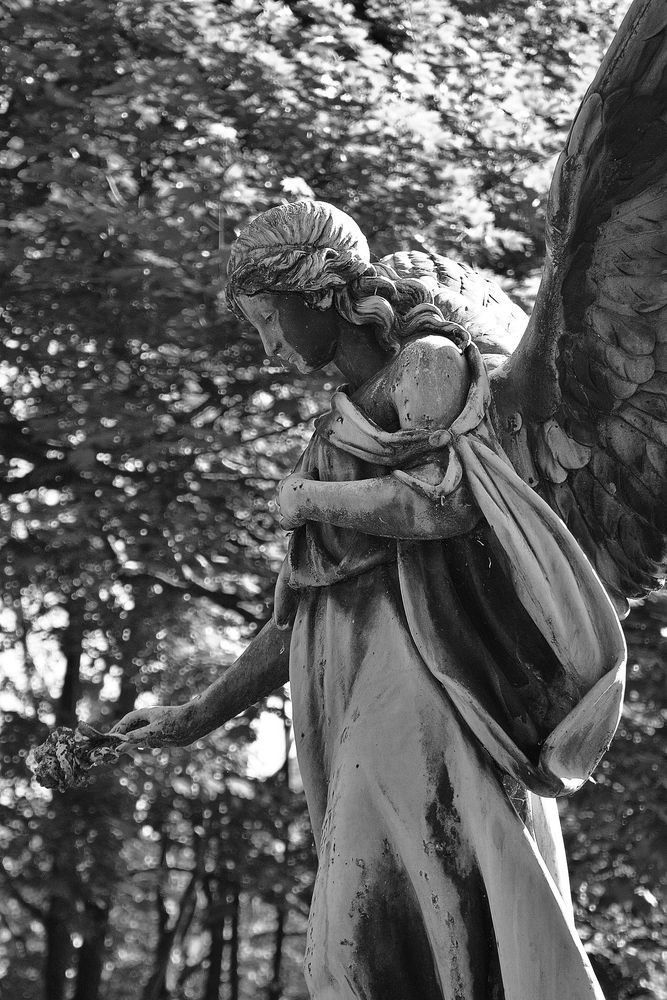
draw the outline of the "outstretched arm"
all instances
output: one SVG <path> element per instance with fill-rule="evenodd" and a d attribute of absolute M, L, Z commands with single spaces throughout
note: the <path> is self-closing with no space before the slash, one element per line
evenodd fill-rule
<path fill-rule="evenodd" d="M 289 677 L 289 650 L 291 631 L 279 630 L 272 619 L 259 633 L 231 666 L 203 692 L 184 705 L 155 707 L 129 713 L 113 727 L 112 733 L 127 734 L 127 744 L 145 746 L 188 745 L 218 728 L 239 713 L 287 682 Z"/>

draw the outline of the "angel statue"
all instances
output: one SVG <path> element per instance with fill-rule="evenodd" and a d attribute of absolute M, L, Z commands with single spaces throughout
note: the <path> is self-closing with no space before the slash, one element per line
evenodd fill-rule
<path fill-rule="evenodd" d="M 300 460 L 277 492 L 281 524 L 292 536 L 277 583 L 273 619 L 215 684 L 186 704 L 133 711 L 111 730 L 124 746 L 190 744 L 290 679 L 296 747 L 319 857 L 303 968 L 314 1000 L 599 1000 L 603 996 L 574 926 L 555 796 L 572 793 L 588 779 L 613 737 L 621 713 L 626 651 L 619 619 L 629 602 L 662 585 L 667 556 L 667 7 L 663 0 L 635 0 L 582 104 L 557 166 L 548 204 L 547 263 L 531 320 L 495 285 L 465 266 L 435 255 L 400 251 L 373 264 L 364 234 L 347 214 L 319 200 L 284 204 L 258 215 L 241 233 L 232 249 L 226 294 L 229 307 L 256 327 L 267 354 L 307 374 L 333 362 L 344 378 Z"/>

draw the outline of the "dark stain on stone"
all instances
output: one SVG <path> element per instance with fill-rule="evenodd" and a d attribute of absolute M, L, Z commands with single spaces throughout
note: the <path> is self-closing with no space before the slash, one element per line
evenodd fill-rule
<path fill-rule="evenodd" d="M 505 1000 L 497 945 L 489 903 L 480 872 L 475 868 L 467 874 L 459 876 L 461 914 L 468 933 L 468 944 L 471 951 L 478 958 L 472 965 L 473 972 L 478 982 L 480 993 L 488 1000 Z"/>
<path fill-rule="evenodd" d="M 459 833 L 460 816 L 454 804 L 454 793 L 446 766 L 441 766 L 438 775 L 435 798 L 429 806 L 425 816 L 427 824 L 432 836 L 432 847 L 435 854 L 442 859 L 445 870 L 450 873 L 457 870 L 457 860 L 461 847 L 461 841 Z"/>
<path fill-rule="evenodd" d="M 428 938 L 419 913 L 419 906 L 408 878 L 386 859 L 382 859 L 380 871 L 376 871 L 371 881 L 372 885 L 364 894 L 363 910 L 359 912 L 355 936 L 356 943 L 354 977 L 358 996 L 380 997 L 384 1000 L 442 1000 L 442 994 Z"/>

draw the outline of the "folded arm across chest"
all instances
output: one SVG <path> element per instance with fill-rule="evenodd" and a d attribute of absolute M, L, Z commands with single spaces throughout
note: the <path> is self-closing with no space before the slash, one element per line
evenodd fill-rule
<path fill-rule="evenodd" d="M 429 460 L 409 469 L 409 477 L 426 489 L 414 488 L 403 479 L 390 474 L 373 479 L 345 482 L 319 482 L 300 475 L 289 476 L 281 485 L 279 501 L 283 526 L 291 529 L 307 521 L 321 522 L 359 530 L 372 535 L 409 539 L 429 539 L 450 537 L 468 532 L 479 520 L 479 512 L 463 483 L 449 495 L 437 500 L 428 495 L 429 489 L 442 481 L 447 467 L 447 455 L 434 453 Z M 465 359 L 449 341 L 439 337 L 426 337 L 405 346 L 393 366 L 388 391 L 401 428 L 433 430 L 447 428 L 462 409 L 470 383 Z"/>

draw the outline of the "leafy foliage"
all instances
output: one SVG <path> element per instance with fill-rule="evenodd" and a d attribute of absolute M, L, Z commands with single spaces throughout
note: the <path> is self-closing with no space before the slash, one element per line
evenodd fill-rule
<path fill-rule="evenodd" d="M 238 225 L 278 200 L 313 193 L 353 212 L 378 255 L 401 249 L 437 249 L 493 270 L 506 286 L 528 301 L 540 262 L 542 207 L 553 162 L 576 104 L 625 5 L 614 0 L 568 0 L 559 4 L 465 0 L 366 0 L 193 0 L 7 0 L 1 15 L 0 170 L 3 354 L 0 369 L 2 711 L 0 973 L 12 998 L 33 998 L 304 997 L 298 960 L 314 866 L 304 804 L 288 759 L 272 778 L 249 777 L 248 760 L 259 709 L 247 713 L 190 751 L 136 755 L 120 773 L 99 775 L 90 790 L 53 796 L 30 785 L 23 757 L 54 722 L 71 724 L 76 714 L 105 728 L 136 703 L 183 701 L 210 682 L 267 616 L 283 545 L 270 505 L 277 481 L 289 470 L 331 385 L 292 380 L 263 360 L 253 336 L 219 308 L 220 272 Z M 629 619 L 635 671 L 623 731 L 593 786 L 566 810 L 580 927 L 609 984 L 608 999 L 666 996 L 660 965 L 660 844 L 667 816 L 659 760 L 659 684 L 646 662 L 660 655 L 661 604 L 650 604 Z M 274 720 L 289 721 L 282 696 L 269 703 Z"/>

